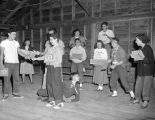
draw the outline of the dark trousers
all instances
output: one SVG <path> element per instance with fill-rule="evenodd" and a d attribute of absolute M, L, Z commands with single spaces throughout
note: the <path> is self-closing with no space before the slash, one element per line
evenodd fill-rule
<path fill-rule="evenodd" d="M 144 101 L 149 101 L 150 92 L 151 82 L 153 78 L 153 76 L 137 76 L 136 84 L 135 89 L 135 95 L 136 99 L 140 100 L 141 99 L 141 95 Z"/>
<path fill-rule="evenodd" d="M 12 89 L 13 94 L 18 94 L 19 92 L 19 63 L 5 63 L 5 67 L 8 68 L 8 76 L 4 77 L 4 96 L 10 95 L 9 94 L 11 87 L 11 80 L 10 79 L 12 75 L 13 80 L 12 84 L 13 82 L 12 88 L 13 86 L 13 91 Z"/>
<path fill-rule="evenodd" d="M 117 66 L 112 70 L 110 82 L 110 86 L 113 91 L 116 91 L 117 89 L 117 82 L 120 77 L 120 80 L 122 84 L 126 91 L 127 92 L 131 91 L 129 84 L 127 81 L 127 73 L 126 69 L 121 66 Z"/>
<path fill-rule="evenodd" d="M 57 104 L 63 101 L 63 92 L 62 79 L 61 74 L 62 76 L 61 71 L 61 67 L 57 67 L 55 68 L 52 66 L 47 66 L 47 84 L 46 82 L 47 86 L 47 90 L 48 96 L 50 101 L 53 101 L 53 99 L 56 103 Z"/>
<path fill-rule="evenodd" d="M 79 74 L 80 78 L 80 81 L 82 84 L 83 80 L 83 63 L 76 63 L 72 62 L 71 69 L 71 73 L 77 72 Z"/>

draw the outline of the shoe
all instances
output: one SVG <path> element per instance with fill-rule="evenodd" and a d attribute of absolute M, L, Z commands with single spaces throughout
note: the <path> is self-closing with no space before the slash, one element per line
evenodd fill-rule
<path fill-rule="evenodd" d="M 6 97 L 5 95 L 2 99 L 2 101 L 6 101 L 9 97 L 8 94 Z"/>
<path fill-rule="evenodd" d="M 103 91 L 103 87 L 99 86 L 97 90 L 98 91 Z"/>
<path fill-rule="evenodd" d="M 42 97 L 39 96 L 38 98 L 37 96 L 37 100 L 41 100 L 42 102 Z"/>
<path fill-rule="evenodd" d="M 34 84 L 34 82 L 30 82 L 30 84 Z"/>
<path fill-rule="evenodd" d="M 17 94 L 18 95 L 14 94 L 13 94 L 13 98 L 18 98 L 23 99 L 25 97 Z"/>
<path fill-rule="evenodd" d="M 142 109 L 144 109 L 148 107 L 148 101 L 144 101 L 141 106 Z"/>
<path fill-rule="evenodd" d="M 134 97 L 131 97 L 130 100 L 131 104 L 135 99 Z"/>
<path fill-rule="evenodd" d="M 134 104 L 141 103 L 139 102 L 141 101 L 136 99 L 131 102 Z"/>
<path fill-rule="evenodd" d="M 113 95 L 112 93 L 111 97 L 117 97 L 117 91 L 113 91 Z"/>
<path fill-rule="evenodd" d="M 55 104 L 53 108 L 56 109 L 60 109 L 65 106 L 64 105 L 63 103 L 60 103 L 56 105 Z"/>
<path fill-rule="evenodd" d="M 49 103 L 50 102 L 49 98 L 45 98 L 41 100 L 43 101 L 41 102 L 45 102 Z"/>
<path fill-rule="evenodd" d="M 47 106 L 45 107 L 50 107 L 55 106 L 55 101 L 51 101 L 45 105 Z"/>

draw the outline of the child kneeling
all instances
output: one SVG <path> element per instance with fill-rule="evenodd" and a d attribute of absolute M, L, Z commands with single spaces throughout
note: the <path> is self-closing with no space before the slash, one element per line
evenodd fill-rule
<path fill-rule="evenodd" d="M 80 77 L 79 77 L 78 73 L 73 73 L 72 75 L 72 79 L 71 81 L 67 80 L 68 81 L 63 81 L 63 98 L 64 102 L 70 103 L 71 102 L 75 102 L 79 101 L 80 97 L 80 89 L 79 91 L 80 87 L 79 82 Z M 40 89 L 37 91 L 37 95 L 41 98 L 45 98 L 48 97 L 47 90 L 45 89 Z"/>

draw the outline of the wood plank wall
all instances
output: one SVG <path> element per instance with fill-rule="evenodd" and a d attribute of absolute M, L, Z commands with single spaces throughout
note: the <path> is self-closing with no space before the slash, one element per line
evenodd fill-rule
<path fill-rule="evenodd" d="M 50 3 L 46 4 L 44 0 L 40 0 L 40 5 L 32 7 L 34 9 L 30 9 L 30 13 L 23 17 L 22 25 L 28 25 L 28 29 L 23 32 L 19 32 L 20 34 L 19 36 L 21 41 L 27 37 L 31 38 L 33 46 L 38 50 L 43 50 L 43 45 L 46 38 L 47 29 L 50 27 L 56 27 L 60 34 L 60 38 L 65 42 L 66 49 L 66 53 L 64 57 L 64 65 L 69 66 L 70 64 L 68 60 L 68 56 L 69 50 L 68 44 L 70 39 L 72 30 L 78 27 L 88 39 L 87 44 L 87 54 L 89 59 L 91 56 L 94 44 L 97 39 L 98 32 L 100 31 L 100 25 L 102 21 L 109 21 L 109 28 L 112 29 L 117 37 L 120 38 L 120 43 L 124 48 L 128 54 L 133 48 L 133 43 L 135 36 L 139 33 L 146 33 L 150 37 L 151 41 L 151 45 L 155 52 L 155 17 L 154 19 L 155 11 L 155 0 L 79 0 L 80 4 L 88 11 L 89 17 L 74 0 L 57 0 L 53 3 L 49 4 Z M 87 63 L 88 67 L 90 65 Z"/>

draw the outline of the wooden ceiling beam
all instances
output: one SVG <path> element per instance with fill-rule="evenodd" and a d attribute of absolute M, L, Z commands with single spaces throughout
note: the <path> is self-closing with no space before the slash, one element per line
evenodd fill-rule
<path fill-rule="evenodd" d="M 81 4 L 79 0 L 74 0 L 82 9 L 88 16 L 90 16 L 88 12 L 85 7 Z"/>
<path fill-rule="evenodd" d="M 6 29 L 11 28 L 16 26 L 13 25 L 1 24 L 0 25 L 0 29 Z"/>
<path fill-rule="evenodd" d="M 6 16 L 2 23 L 5 24 L 8 20 L 9 19 L 20 9 L 25 2 L 27 2 L 27 0 L 25 0 L 21 1 L 21 3 L 13 10 L 15 11 L 13 11 L 8 15 Z"/>

